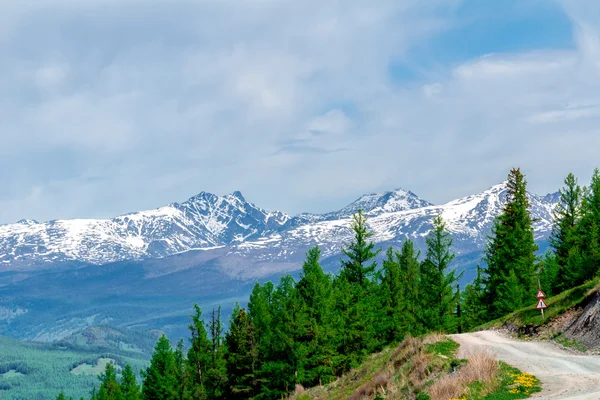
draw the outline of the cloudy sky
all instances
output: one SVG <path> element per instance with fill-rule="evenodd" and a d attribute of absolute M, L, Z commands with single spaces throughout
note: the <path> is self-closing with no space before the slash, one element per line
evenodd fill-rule
<path fill-rule="evenodd" d="M 568 171 L 575 173 L 585 184 L 600 161 L 600 8 L 595 0 L 508 0 L 500 1 L 418 0 L 345 1 L 295 0 L 135 1 L 131 0 L 5 0 L 0 3 L 0 224 L 27 218 L 41 220 L 81 217 L 107 217 L 187 199 L 202 190 L 222 195 L 237 190 L 259 206 L 291 213 L 328 211 L 340 208 L 363 193 L 403 187 L 436 204 L 480 191 L 505 179 L 510 168 L 519 165 L 528 177 L 530 191 L 542 194 L 557 190 Z"/>

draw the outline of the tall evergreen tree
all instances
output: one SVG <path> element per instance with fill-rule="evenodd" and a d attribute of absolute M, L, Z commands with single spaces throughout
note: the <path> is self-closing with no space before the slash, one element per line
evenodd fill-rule
<path fill-rule="evenodd" d="M 98 400 L 121 400 L 121 389 L 119 384 L 117 380 L 117 373 L 115 367 L 111 363 L 107 363 L 105 367 L 105 372 L 99 376 L 101 383 L 98 393 Z"/>
<path fill-rule="evenodd" d="M 582 273 L 581 268 L 581 252 L 580 250 L 581 238 L 579 234 L 579 226 L 581 210 L 581 200 L 582 190 L 573 174 L 571 173 L 564 179 L 565 187 L 559 190 L 560 199 L 554 212 L 554 223 L 550 240 L 552 246 L 555 252 L 555 260 L 558 267 L 557 276 L 559 279 L 552 283 L 553 289 L 559 292 L 575 285 Z"/>
<path fill-rule="evenodd" d="M 351 225 L 354 232 L 354 240 L 342 251 L 346 257 L 342 262 L 340 271 L 334 282 L 334 289 L 336 308 L 336 323 L 338 328 L 335 340 L 337 347 L 338 356 L 334 362 L 336 371 L 342 372 L 358 365 L 366 355 L 379 348 L 382 343 L 376 339 L 381 328 L 377 323 L 377 316 L 381 309 L 381 300 L 378 295 L 377 285 L 372 281 L 377 265 L 375 258 L 381 250 L 374 250 L 375 244 L 368 239 L 374 234 L 368 230 L 364 214 L 361 209 L 353 217 Z"/>
<path fill-rule="evenodd" d="M 380 291 L 380 295 L 383 305 L 382 309 L 383 313 L 381 321 L 383 334 L 383 340 L 387 343 L 401 341 L 405 334 L 408 326 L 407 319 L 410 313 L 406 306 L 405 291 L 405 277 L 401 269 L 399 259 L 401 256 L 390 247 L 386 250 L 386 257 L 382 264 Z"/>
<path fill-rule="evenodd" d="M 347 247 L 342 249 L 343 254 L 348 258 L 342 261 L 342 266 L 339 275 L 352 284 L 357 284 L 364 287 L 365 284 L 375 271 L 377 263 L 374 260 L 381 250 L 374 250 L 375 244 L 367 240 L 374 234 L 369 231 L 366 224 L 367 220 L 362 211 L 358 209 L 358 213 L 353 215 L 351 226 L 354 232 L 354 239 Z"/>
<path fill-rule="evenodd" d="M 593 173 L 590 185 L 584 192 L 582 204 L 582 214 L 579 232 L 579 236 L 581 241 L 581 273 L 577 280 L 576 285 L 597 275 L 600 264 L 600 172 L 597 167 Z"/>
<path fill-rule="evenodd" d="M 254 327 L 250 318 L 246 310 L 240 308 L 237 302 L 230 319 L 229 329 L 225 336 L 227 351 L 225 356 L 227 373 L 229 380 L 229 397 L 233 399 L 250 399 L 255 395 L 257 386 L 256 375 L 257 348 L 256 344 Z"/>
<path fill-rule="evenodd" d="M 535 253 L 538 249 L 534 239 L 531 217 L 529 211 L 530 204 L 527 196 L 525 176 L 521 173 L 520 169 L 512 169 L 508 175 L 506 201 L 500 216 L 496 218 L 486 249 L 485 260 L 487 265 L 484 278 L 486 306 L 488 310 L 488 317 L 493 319 L 501 316 L 506 310 L 506 305 L 511 304 L 515 307 L 522 307 L 531 299 L 537 288 L 536 276 Z M 503 290 L 511 275 L 511 270 L 514 270 L 514 275 L 521 289 L 519 298 L 506 299 L 514 294 L 509 291 Z"/>
<path fill-rule="evenodd" d="M 426 239 L 427 247 L 426 257 L 422 264 L 421 276 L 422 322 L 428 330 L 442 330 L 448 332 L 453 330 L 457 323 L 454 313 L 457 302 L 457 295 L 454 291 L 454 287 L 461 275 L 457 275 L 455 270 L 449 267 L 455 256 L 451 249 L 452 245 L 452 239 L 440 215 L 434 219 L 433 229 Z"/>
<path fill-rule="evenodd" d="M 217 309 L 213 308 L 208 326 L 210 334 L 211 352 L 210 362 L 208 372 L 208 378 L 205 384 L 207 393 L 209 399 L 218 399 L 224 397 L 227 380 L 227 376 L 224 356 L 223 333 L 223 325 L 221 319 L 221 308 L 220 305 Z"/>
<path fill-rule="evenodd" d="M 303 330 L 305 336 L 300 340 L 304 349 L 300 351 L 305 357 L 303 369 L 303 375 L 298 379 L 302 384 L 312 386 L 329 382 L 334 379 L 333 368 L 333 360 L 335 353 L 332 343 L 335 328 L 332 323 L 333 301 L 332 285 L 331 278 L 323 272 L 320 262 L 320 249 L 316 246 L 308 251 L 299 280 L 296 286 L 298 294 L 303 304 L 305 316 L 304 322 L 306 326 Z"/>
<path fill-rule="evenodd" d="M 142 374 L 144 378 L 142 389 L 142 393 L 145 400 L 179 400 L 178 386 L 179 388 L 177 365 L 174 352 L 166 336 L 163 334 L 158 340 L 149 366 Z"/>
<path fill-rule="evenodd" d="M 421 302 L 420 297 L 421 274 L 420 251 L 415 250 L 414 243 L 410 239 L 406 239 L 403 244 L 398 258 L 399 266 L 404 284 L 404 299 L 406 310 L 405 320 L 406 324 L 406 331 L 414 336 L 423 333 L 423 327 L 418 317 Z"/>
<path fill-rule="evenodd" d="M 466 286 L 462 294 L 462 299 L 463 329 L 469 330 L 485 322 L 485 308 L 483 299 L 484 293 L 484 287 L 481 273 L 481 269 L 479 265 L 477 265 L 477 272 L 474 281 Z"/>
<path fill-rule="evenodd" d="M 190 389 L 193 398 L 202 399 L 207 398 L 206 387 L 209 378 L 208 371 L 211 359 L 212 343 L 209 341 L 201 308 L 196 304 L 194 304 L 194 313 L 191 317 L 191 321 L 188 327 L 191 335 L 190 342 L 190 347 L 187 353 L 187 362 L 191 385 Z"/>
<path fill-rule="evenodd" d="M 122 396 L 122 400 L 141 400 L 141 394 L 140 389 L 136 381 L 136 377 L 130 365 L 126 365 L 123 370 L 121 379 L 120 388 Z"/>

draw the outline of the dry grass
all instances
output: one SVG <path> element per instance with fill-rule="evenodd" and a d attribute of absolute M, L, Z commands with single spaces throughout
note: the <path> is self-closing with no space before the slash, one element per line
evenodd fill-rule
<path fill-rule="evenodd" d="M 445 400 L 453 398 L 457 398 L 467 390 L 467 386 L 471 383 L 477 381 L 486 384 L 490 391 L 494 388 L 492 384 L 499 373 L 498 362 L 492 354 L 487 352 L 472 353 L 469 357 L 469 362 L 455 373 L 444 376 L 432 385 L 429 392 L 432 400 Z"/>
<path fill-rule="evenodd" d="M 437 332 L 434 332 L 429 334 L 424 338 L 423 339 L 422 343 L 425 344 L 432 344 L 447 340 L 448 338 L 445 334 Z"/>

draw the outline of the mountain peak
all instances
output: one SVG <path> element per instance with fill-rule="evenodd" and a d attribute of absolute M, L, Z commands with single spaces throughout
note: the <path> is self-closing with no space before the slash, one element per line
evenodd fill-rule
<path fill-rule="evenodd" d="M 326 214 L 327 219 L 348 217 L 354 214 L 360 209 L 368 216 L 376 216 L 385 213 L 404 211 L 429 206 L 433 204 L 421 199 L 412 192 L 402 188 L 398 188 L 393 190 L 377 193 L 370 193 L 362 196 L 347 206 L 333 213 Z"/>

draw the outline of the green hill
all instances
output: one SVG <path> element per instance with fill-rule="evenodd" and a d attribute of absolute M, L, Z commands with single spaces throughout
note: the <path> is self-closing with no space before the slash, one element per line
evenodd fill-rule
<path fill-rule="evenodd" d="M 103 372 L 105 364 L 110 362 L 116 365 L 118 369 L 129 363 L 137 373 L 148 364 L 147 357 L 143 353 L 107 348 L 103 348 L 64 344 L 42 344 L 26 343 L 0 336 L 0 398 L 4 400 L 54 400 L 60 391 L 64 390 L 77 399 L 81 397 L 87 398 L 94 385 L 98 386 L 97 374 Z"/>

